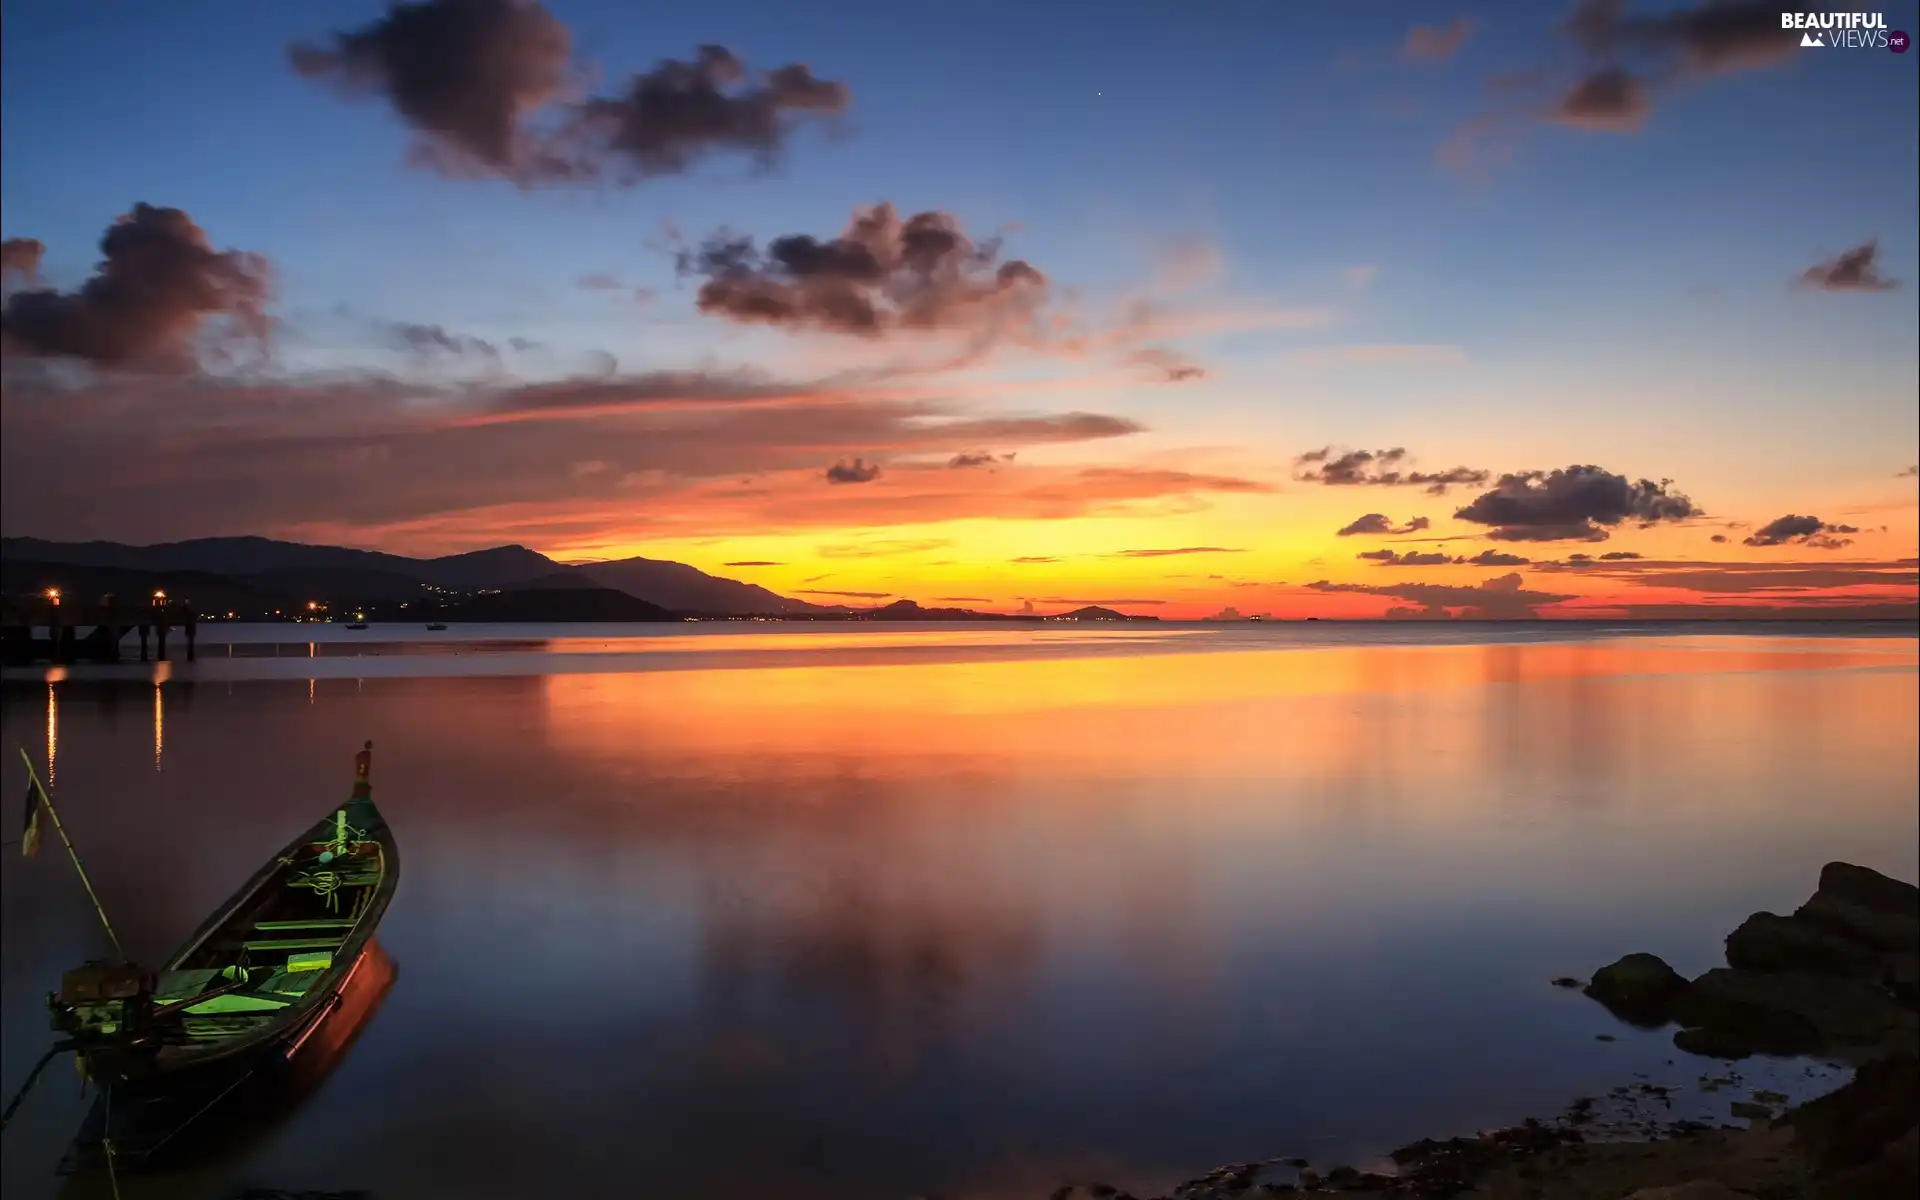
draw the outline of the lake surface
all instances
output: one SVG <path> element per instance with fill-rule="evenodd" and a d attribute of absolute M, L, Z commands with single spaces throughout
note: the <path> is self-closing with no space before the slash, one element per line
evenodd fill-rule
<path fill-rule="evenodd" d="M 403 882 L 379 935 L 397 974 L 336 1072 L 303 1108 L 180 1175 L 133 1181 L 127 1200 L 254 1186 L 372 1189 L 377 1197 L 625 1196 L 730 1197 L 1037 1197 L 1066 1178 L 1102 1178 L 1144 1193 L 1233 1159 L 1288 1154 L 1365 1164 L 1404 1141 L 1516 1121 L 1644 1075 L 1690 1082 L 1707 1066 L 1546 982 L 1645 948 L 1692 974 L 1718 963 L 1723 935 L 1754 909 L 1791 910 L 1835 857 L 1913 878 L 1920 645 L 1911 628 L 1327 627 L 905 628 L 743 625 L 447 635 L 203 626 L 199 662 L 7 673 L 0 732 L 52 774 L 54 797 L 129 951 L 157 961 L 293 833 L 344 798 L 360 741 L 374 738 L 376 796 L 402 844 Z M 34 860 L 5 848 L 0 1081 L 9 1095 L 50 1040 L 42 999 L 64 969 L 106 948 L 84 895 L 50 834 Z M 57 1194 L 52 1170 L 85 1108 L 64 1065 L 51 1070 L 8 1130 L 1 1183 L 10 1199 Z M 1805 1092 L 1801 1063 L 1748 1068 Z M 15 822 L 22 766 L 3 775 Z"/>

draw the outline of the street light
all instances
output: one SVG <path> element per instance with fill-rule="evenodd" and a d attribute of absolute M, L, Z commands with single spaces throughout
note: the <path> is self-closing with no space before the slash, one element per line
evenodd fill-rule
<path fill-rule="evenodd" d="M 60 600 L 61 594 L 58 588 L 48 587 L 44 593 L 53 606 L 58 606 Z"/>

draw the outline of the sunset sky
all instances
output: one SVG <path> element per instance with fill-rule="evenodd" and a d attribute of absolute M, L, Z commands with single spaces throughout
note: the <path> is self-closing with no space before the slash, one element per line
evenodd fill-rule
<path fill-rule="evenodd" d="M 409 5 L 5 0 L 0 56 L 5 272 L 4 533 L 138 543 L 246 533 L 431 556 L 517 541 L 563 561 L 647 555 L 823 602 L 910 599 L 988 609 L 1099 603 L 1163 615 L 1673 616 L 1706 604 L 1758 616 L 1788 605 L 1881 615 L 1916 602 L 1920 238 L 1920 53 L 1800 46 L 1771 3 L 1297 3 L 916 5 L 445 0 Z M 1910 2 L 1881 6 L 1889 30 L 1920 31 Z"/>

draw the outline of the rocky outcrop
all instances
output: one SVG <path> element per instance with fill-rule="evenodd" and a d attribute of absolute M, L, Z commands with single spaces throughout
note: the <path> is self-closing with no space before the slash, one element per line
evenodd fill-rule
<path fill-rule="evenodd" d="M 1795 918 L 1885 953 L 1910 955 L 1920 953 L 1920 888 L 1853 864 L 1833 861 L 1822 869 L 1818 890 L 1794 913 Z"/>
<path fill-rule="evenodd" d="M 1687 984 L 1655 955 L 1631 954 L 1599 972 L 1585 991 L 1623 1019 L 1648 1027 L 1678 1020 L 1675 1045 L 1691 1053 L 1731 1059 L 1753 1054 L 1838 1053 L 1857 1061 L 1885 1054 L 1912 1052 L 1920 1043 L 1920 888 L 1853 864 L 1834 862 L 1823 867 L 1817 891 L 1789 917 L 1762 911 L 1751 916 L 1726 938 L 1727 968 L 1716 968 Z"/>
<path fill-rule="evenodd" d="M 1732 968 L 1757 971 L 1803 971 L 1821 974 L 1867 977 L 1874 975 L 1879 965 L 1876 949 L 1800 917 L 1784 917 L 1768 912 L 1758 912 L 1751 916 L 1726 938 L 1726 960 Z"/>
<path fill-rule="evenodd" d="M 1851 1200 L 1868 1197 L 1913 1196 L 1920 1187 L 1920 1060 L 1905 1054 L 1863 1064 L 1850 1084 L 1828 1095 L 1806 1103 L 1776 1122 L 1790 1128 L 1817 1184 L 1812 1193 L 1814 1200 Z"/>
<path fill-rule="evenodd" d="M 1656 1028 L 1671 1019 L 1672 1004 L 1687 986 L 1687 980 L 1657 955 L 1634 952 L 1595 972 L 1584 993 L 1630 1023 Z"/>
<path fill-rule="evenodd" d="M 1716 968 L 1689 984 L 1673 1004 L 1673 1015 L 1684 1027 L 1703 1027 L 1748 1038 L 1755 1052 L 1780 1054 L 1811 1053 L 1826 1047 L 1868 1047 L 1889 1044 L 1913 1024 L 1914 1014 L 1897 1004 L 1884 988 L 1864 981 L 1799 973 L 1773 973 Z"/>

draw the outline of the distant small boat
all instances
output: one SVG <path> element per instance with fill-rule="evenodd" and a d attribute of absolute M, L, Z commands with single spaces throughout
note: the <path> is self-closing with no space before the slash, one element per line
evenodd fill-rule
<path fill-rule="evenodd" d="M 106 1130 L 111 1127 L 115 1160 L 130 1166 L 149 1157 L 219 1100 L 264 1068 L 287 1066 L 343 999 L 394 893 L 399 877 L 398 845 L 371 795 L 371 741 L 356 757 L 356 780 L 351 798 L 284 846 L 202 924 L 156 973 L 131 963 L 92 962 L 66 973 L 50 1002 L 54 1028 L 78 1054 L 83 1074 L 104 1092 L 62 1168 L 70 1172 L 90 1160 Z"/>
<path fill-rule="evenodd" d="M 345 628 L 351 630 L 366 630 L 369 625 L 365 622 L 354 622 L 346 624 Z"/>
<path fill-rule="evenodd" d="M 429 623 L 424 627 L 429 631 L 446 631 L 447 625 L 443 623 Z"/>

